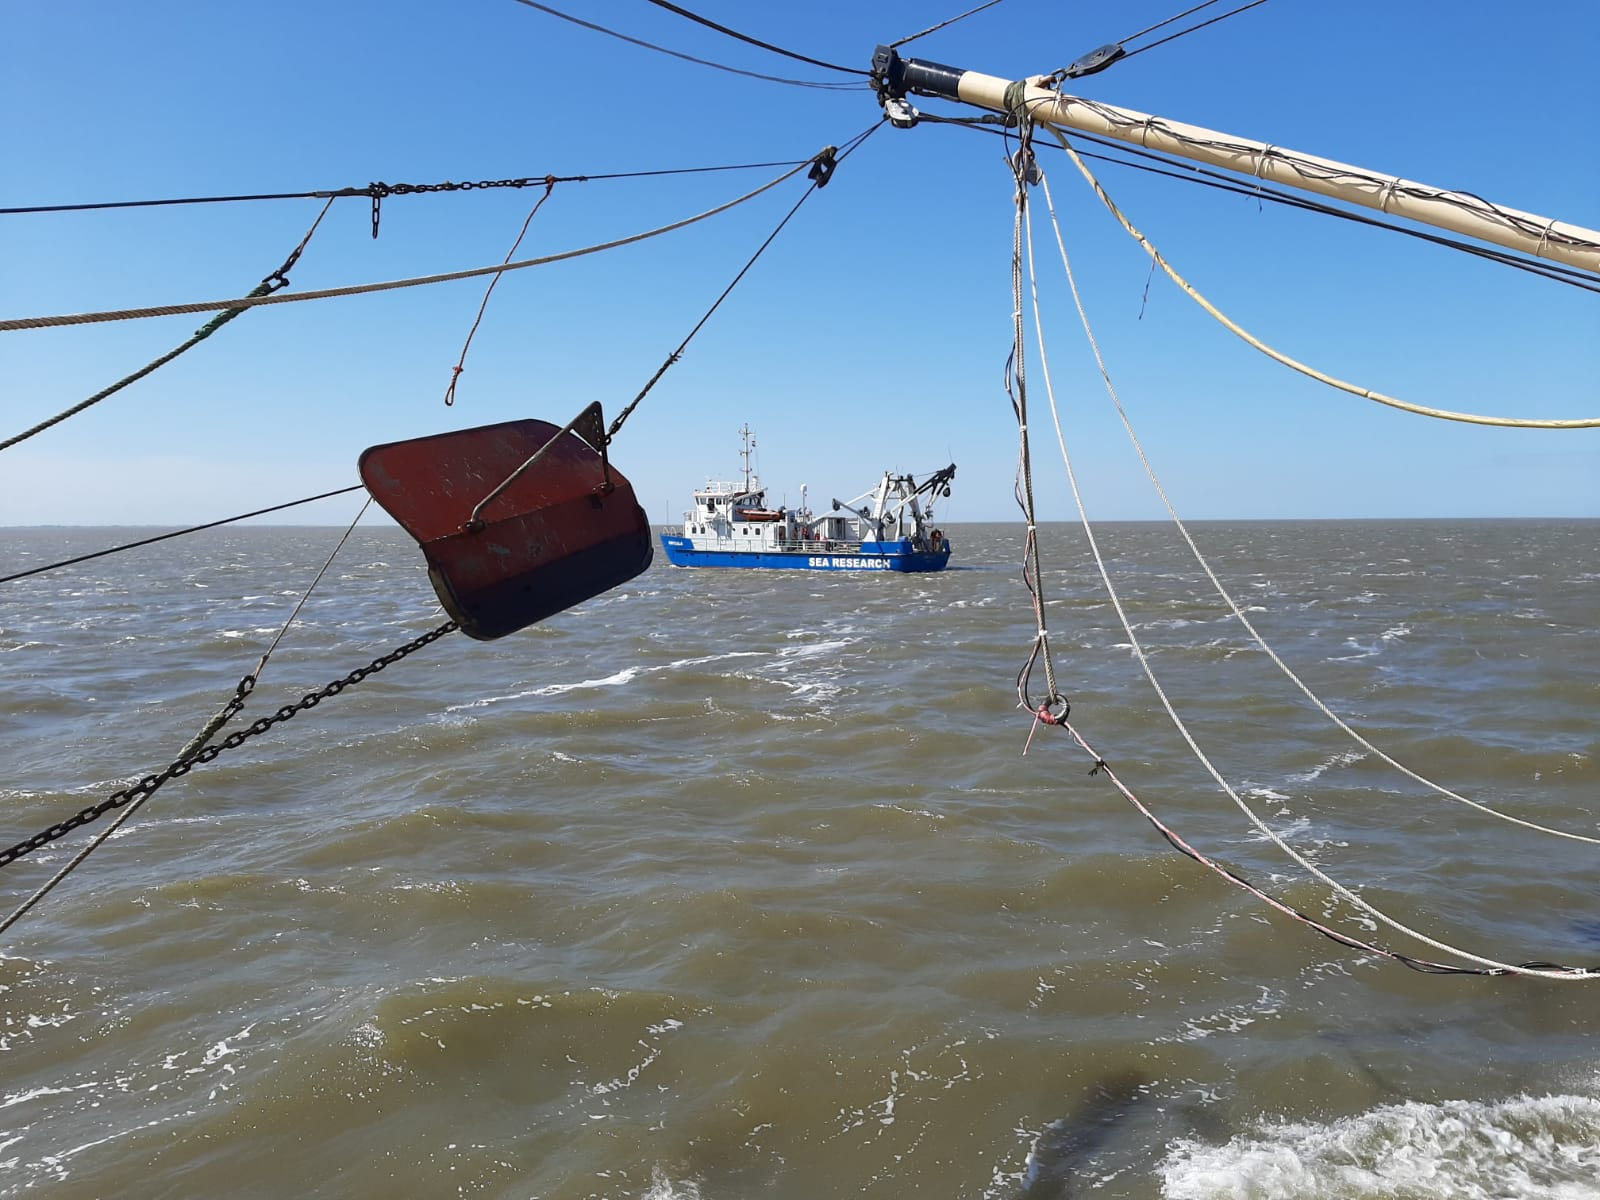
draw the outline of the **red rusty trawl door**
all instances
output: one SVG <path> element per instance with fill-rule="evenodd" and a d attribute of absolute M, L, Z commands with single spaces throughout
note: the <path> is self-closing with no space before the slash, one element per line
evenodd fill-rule
<path fill-rule="evenodd" d="M 482 640 L 496 639 L 584 601 L 642 573 L 653 561 L 650 527 L 629 483 L 608 461 L 598 402 L 565 429 L 544 421 L 525 419 L 370 447 L 359 458 L 360 477 L 376 501 L 420 543 L 440 602 L 469 636 Z"/>

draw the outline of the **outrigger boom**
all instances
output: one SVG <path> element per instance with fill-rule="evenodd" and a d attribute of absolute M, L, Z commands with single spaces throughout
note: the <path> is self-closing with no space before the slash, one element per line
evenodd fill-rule
<path fill-rule="evenodd" d="M 1454 232 L 1600 276 L 1600 231 L 1497 205 L 1469 193 L 1438 188 L 1324 158 L 1063 93 L 1049 86 L 1064 73 L 1016 81 L 926 61 L 901 57 L 891 46 L 878 46 L 873 57 L 873 79 L 890 121 L 903 127 L 914 124 L 918 115 L 904 99 L 909 94 L 952 100 L 1007 114 L 1023 114 L 1034 124 L 1091 133 L 1228 170 L 1255 179 L 1282 184 Z M 1100 66 L 1115 60 L 1104 48 L 1091 57 Z M 1090 74 L 1097 66 L 1074 73 Z"/>

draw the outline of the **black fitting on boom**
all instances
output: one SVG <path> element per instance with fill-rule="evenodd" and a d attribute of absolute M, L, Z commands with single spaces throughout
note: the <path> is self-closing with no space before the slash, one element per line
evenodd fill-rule
<path fill-rule="evenodd" d="M 910 94 L 957 100 L 959 80 L 966 72 L 961 69 L 916 59 L 902 59 L 893 47 L 880 44 L 873 53 L 872 78 L 881 103 L 891 100 L 899 100 Z"/>

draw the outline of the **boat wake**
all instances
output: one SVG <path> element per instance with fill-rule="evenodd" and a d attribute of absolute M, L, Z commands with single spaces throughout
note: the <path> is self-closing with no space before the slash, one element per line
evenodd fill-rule
<path fill-rule="evenodd" d="M 1184 1139 L 1173 1144 L 1161 1168 L 1167 1200 L 1219 1200 L 1224 1197 L 1274 1197 L 1283 1200 L 1428 1200 L 1593 1200 L 1600 1197 L 1600 1098 L 1569 1095 L 1520 1096 L 1497 1102 L 1459 1101 L 1386 1105 L 1330 1122 L 1279 1122 L 1266 1124 L 1217 1146 Z"/>

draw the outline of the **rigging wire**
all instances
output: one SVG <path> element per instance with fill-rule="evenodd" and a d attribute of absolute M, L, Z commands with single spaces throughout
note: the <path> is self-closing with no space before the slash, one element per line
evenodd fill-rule
<path fill-rule="evenodd" d="M 496 287 L 503 276 L 495 274 L 487 286 L 477 314 L 469 330 L 457 363 L 452 369 L 452 374 L 443 400 L 447 407 L 453 406 L 458 381 L 465 368 L 465 361 L 472 342 L 483 319 L 489 301 Z M 528 214 L 515 241 L 505 257 L 504 262 L 509 263 L 520 246 L 534 218 L 553 192 L 556 182 L 552 177 L 547 182 L 545 191 Z"/>
<path fill-rule="evenodd" d="M 1560 283 L 1600 294 L 1600 283 L 1595 283 L 1591 273 L 1556 262 L 1528 259 L 1508 249 L 1480 245 L 1423 230 L 1409 228 L 1389 220 L 1339 208 L 1324 201 L 1283 192 L 1261 182 L 1245 184 L 1225 173 L 1078 131 L 1073 138 L 1161 165 L 1155 166 L 1109 155 L 1080 150 L 1082 157 L 1211 189 L 1290 207 L 1391 232 L 1441 246 Z M 919 121 L 960 127 L 1009 140 L 1009 131 L 994 126 L 1004 122 L 1001 117 L 952 118 L 919 113 Z"/>
<path fill-rule="evenodd" d="M 241 679 L 234 695 L 178 753 L 174 763 L 190 763 L 220 730 L 239 712 L 264 671 L 269 659 L 342 549 L 372 502 L 370 495 L 360 508 L 341 538 L 251 672 Z M 0 934 L 6 931 L 37 904 L 123 826 L 157 789 L 153 787 L 134 797 L 124 806 L 115 819 L 0 923 Z"/>
<path fill-rule="evenodd" d="M 1306 155 L 1276 146 L 1211 136 L 1194 136 L 1212 132 L 1176 125 L 1154 115 L 1134 114 L 1085 97 L 1057 94 L 1051 97 L 1036 97 L 1028 103 L 1052 103 L 1078 107 L 1092 114 L 1110 128 L 1123 129 L 1146 150 L 1152 133 L 1168 142 L 1200 148 L 1252 166 L 1247 172 L 1241 164 L 1237 172 L 1261 178 L 1267 166 L 1299 176 L 1311 190 L 1342 183 L 1381 191 L 1379 208 L 1383 212 L 1396 197 L 1452 207 L 1481 221 L 1496 223 L 1523 237 L 1537 240 L 1536 257 L 1549 245 L 1590 253 L 1597 247 L 1586 231 L 1570 233 L 1560 228 L 1560 222 L 1505 208 L 1467 191 L 1442 189 Z"/>
<path fill-rule="evenodd" d="M 1103 774 L 1134 808 L 1177 850 L 1280 911 L 1340 945 L 1390 959 L 1420 973 L 1444 975 L 1502 975 L 1508 972 L 1433 962 L 1359 939 L 1334 928 L 1254 885 L 1248 879 L 1196 849 L 1157 817 L 1124 782 L 1070 721 L 1062 721 L 1062 725 L 1073 739 L 1095 760 L 1095 766 L 1090 774 Z"/>
<path fill-rule="evenodd" d="M 1185 29 L 1181 30 L 1149 44 L 1121 55 L 1123 61 L 1136 55 L 1165 44 L 1258 6 L 1267 2 L 1267 0 L 1250 0 L 1250 2 L 1227 12 Z M 1186 12 L 1143 32 L 1147 33 L 1187 14 Z M 1188 11 L 1193 12 L 1208 5 L 1202 4 Z M 1143 35 L 1138 33 L 1135 38 Z"/>
<path fill-rule="evenodd" d="M 738 32 L 665 0 L 647 0 L 647 2 L 740 41 L 808 64 L 844 73 L 870 76 L 871 72 L 864 69 L 840 66 L 797 53 Z"/>
<path fill-rule="evenodd" d="M 1016 193 L 1011 262 L 1013 339 L 1005 371 L 1005 387 L 1018 423 L 1019 441 L 1018 463 L 1013 492 L 1026 523 L 1022 579 L 1033 601 L 1036 629 L 1029 655 L 1016 678 L 1019 704 L 1043 722 L 1058 724 L 1070 710 L 1070 702 L 1060 694 L 1048 636 L 1033 484 L 1026 378 L 1026 339 L 1023 312 L 1023 229 L 1028 200 L 1028 179 L 1035 167 L 1025 134 L 1023 147 L 1012 161 Z M 1028 688 L 1034 666 L 1042 662 L 1046 681 L 1046 698 L 1036 706 Z M 1030 726 L 1028 745 L 1038 726 L 1037 722 Z"/>
<path fill-rule="evenodd" d="M 1600 838 L 1554 828 L 1514 816 L 1460 794 L 1424 776 L 1387 754 L 1334 712 L 1273 649 L 1215 573 L 1177 511 L 1149 459 L 1116 390 L 1082 300 L 1064 242 L 1048 181 L 1041 179 L 1059 253 L 1080 320 L 1111 403 L 1153 487 L 1190 552 L 1232 614 L 1263 653 L 1310 702 L 1321 713 L 1362 748 L 1407 777 L 1442 796 L 1467 805 L 1491 816 L 1534 831 L 1600 846 Z"/>
<path fill-rule="evenodd" d="M 741 76 L 794 86 L 825 90 L 859 90 L 867 85 L 798 80 L 769 75 L 737 68 L 669 49 L 579 18 L 533 0 L 515 0 L 520 4 L 599 33 L 682 60 Z M 802 58 L 806 62 L 843 71 L 854 70 Z M 757 42 L 755 44 L 796 58 L 800 56 Z M 868 75 L 867 71 L 853 72 Z"/>
<path fill-rule="evenodd" d="M 1228 330 L 1267 356 L 1300 373 L 1340 390 L 1387 406 L 1418 415 L 1464 423 L 1513 428 L 1546 429 L 1571 429 L 1600 427 L 1600 418 L 1545 419 L 1498 417 L 1445 410 L 1416 404 L 1345 381 L 1303 363 L 1271 347 L 1227 317 L 1176 271 L 1142 233 L 1130 223 L 1061 132 L 1052 128 L 1052 132 L 1102 202 L 1123 227 L 1179 287 Z"/>
<path fill-rule="evenodd" d="M 1032 223 L 1023 206 L 1028 232 L 1027 242 L 1029 277 L 1032 284 L 1035 334 L 1039 345 L 1041 369 L 1071 490 L 1104 588 L 1128 639 L 1129 646 L 1166 713 L 1196 759 L 1257 830 L 1286 855 L 1348 903 L 1391 928 L 1422 943 L 1487 969 L 1476 973 L 1529 975 L 1565 981 L 1578 981 L 1600 978 L 1600 970 L 1541 963 L 1515 965 L 1480 956 L 1433 938 L 1394 919 L 1327 874 L 1291 846 L 1248 805 L 1205 754 L 1159 682 L 1124 607 L 1100 551 L 1066 444 L 1046 354 L 1033 253 Z M 1358 942 L 1314 924 L 1319 930 L 1348 944 L 1357 944 L 1423 970 L 1471 974 L 1467 969 L 1432 963 Z M 1240 877 L 1187 849 L 1169 832 L 1169 841 L 1241 885 L 1265 897 Z M 1102 758 L 1079 736 L 1079 743 L 1095 757 L 1095 771 L 1109 770 Z M 1065 718 L 1052 721 L 1037 713 L 1038 720 L 1053 724 L 1065 724 Z M 1069 277 L 1076 300 L 1078 293 L 1069 268 Z M 1280 903 L 1275 906 L 1285 911 L 1295 911 Z M 1126 796 L 1132 794 L 1119 783 Z M 1157 828 L 1168 833 L 1158 821 Z"/>
<path fill-rule="evenodd" d="M 362 484 L 326 492 L 296 500 L 130 542 L 1 577 L 0 585 L 36 575 L 152 544 L 328 498 L 362 490 Z"/>
<path fill-rule="evenodd" d="M 1213 5 L 1221 0 L 1202 0 L 1202 2 L 1138 32 L 1127 36 L 1119 40 L 1118 45 L 1122 45 L 1135 40 Z"/>
<path fill-rule="evenodd" d="M 628 418 L 669 368 L 678 361 L 692 340 L 807 200 L 830 180 L 836 165 L 856 150 L 883 125 L 885 119 L 880 119 L 861 133 L 848 140 L 837 154 L 833 156 L 831 146 L 820 155 L 811 172 L 812 185 L 807 189 L 678 346 L 664 361 L 651 378 L 637 394 L 619 413 L 607 431 L 607 441 L 615 438 Z"/>
<path fill-rule="evenodd" d="M 467 192 L 509 188 L 516 189 L 546 185 L 552 179 L 558 183 L 582 183 L 806 165 L 810 160 L 781 161 L 561 176 L 543 175 L 508 179 L 416 184 L 375 182 L 365 186 L 313 191 L 175 198 L 0 208 L 0 216 L 9 215 L 87 211 L 267 200 L 363 197 L 376 200 L 392 197 L 444 192 Z"/>
<path fill-rule="evenodd" d="M 314 691 L 304 694 L 298 702 L 281 706 L 276 712 L 258 719 L 249 727 L 235 731 L 220 742 L 204 746 L 189 757 L 177 760 L 161 771 L 149 775 L 28 838 L 0 851 L 0 869 L 106 814 L 153 792 L 167 782 L 213 760 L 217 757 L 353 686 L 459 628 L 457 621 L 450 620 L 412 639 L 408 642 Z M 233 700 L 242 705 L 243 697 L 237 694 Z"/>
<path fill-rule="evenodd" d="M 771 181 L 736 198 L 699 214 L 622 238 L 541 257 L 419 277 L 302 292 L 120 310 L 0 320 L 0 332 L 4 332 L 246 308 L 396 290 L 494 274 L 564 261 L 644 241 L 694 224 L 730 210 L 782 184 L 816 161 L 815 157 L 796 166 Z"/>
<path fill-rule="evenodd" d="M 987 2 L 979 5 L 957 16 L 925 29 L 917 33 L 890 43 L 889 48 L 894 49 L 955 24 L 1000 3 L 1002 0 L 987 0 Z M 1217 0 L 1207 0 L 1208 4 Z"/>
<path fill-rule="evenodd" d="M 242 308 L 220 313 L 194 333 L 188 340 L 145 366 L 71 407 L 0 443 L 0 452 L 8 449 L 82 412 L 172 361 L 210 336 L 242 312 Z M 263 279 L 259 285 L 249 293 L 249 297 L 266 297 L 289 285 L 288 272 L 297 262 L 335 201 L 329 199 L 303 238 L 278 269 Z"/>
<path fill-rule="evenodd" d="M 126 789 L 99 805 L 81 811 L 73 820 L 78 824 L 87 823 L 119 802 L 125 806 L 114 821 L 0 924 L 0 934 L 14 924 L 121 827 L 161 784 L 249 736 L 300 710 L 290 705 L 216 747 L 208 748 L 207 743 L 242 707 L 270 657 L 329 568 L 372 501 L 369 497 L 252 672 L 241 680 L 235 695 L 182 750 L 166 772 L 146 778 L 138 789 Z M 607 441 L 615 437 L 634 410 L 671 365 L 680 359 L 685 349 L 813 193 L 829 182 L 838 162 L 859 148 L 882 124 L 882 119 L 848 141 L 840 153 L 829 147 L 818 156 L 811 171 L 811 184 L 638 395 L 619 414 L 605 435 Z M 76 824 L 62 823 L 27 841 L 19 843 L 0 855 L 0 867 L 74 828 Z M 457 627 L 453 620 L 412 644 L 417 646 Z M 300 703 L 307 707 L 321 697 L 309 696 Z"/>

